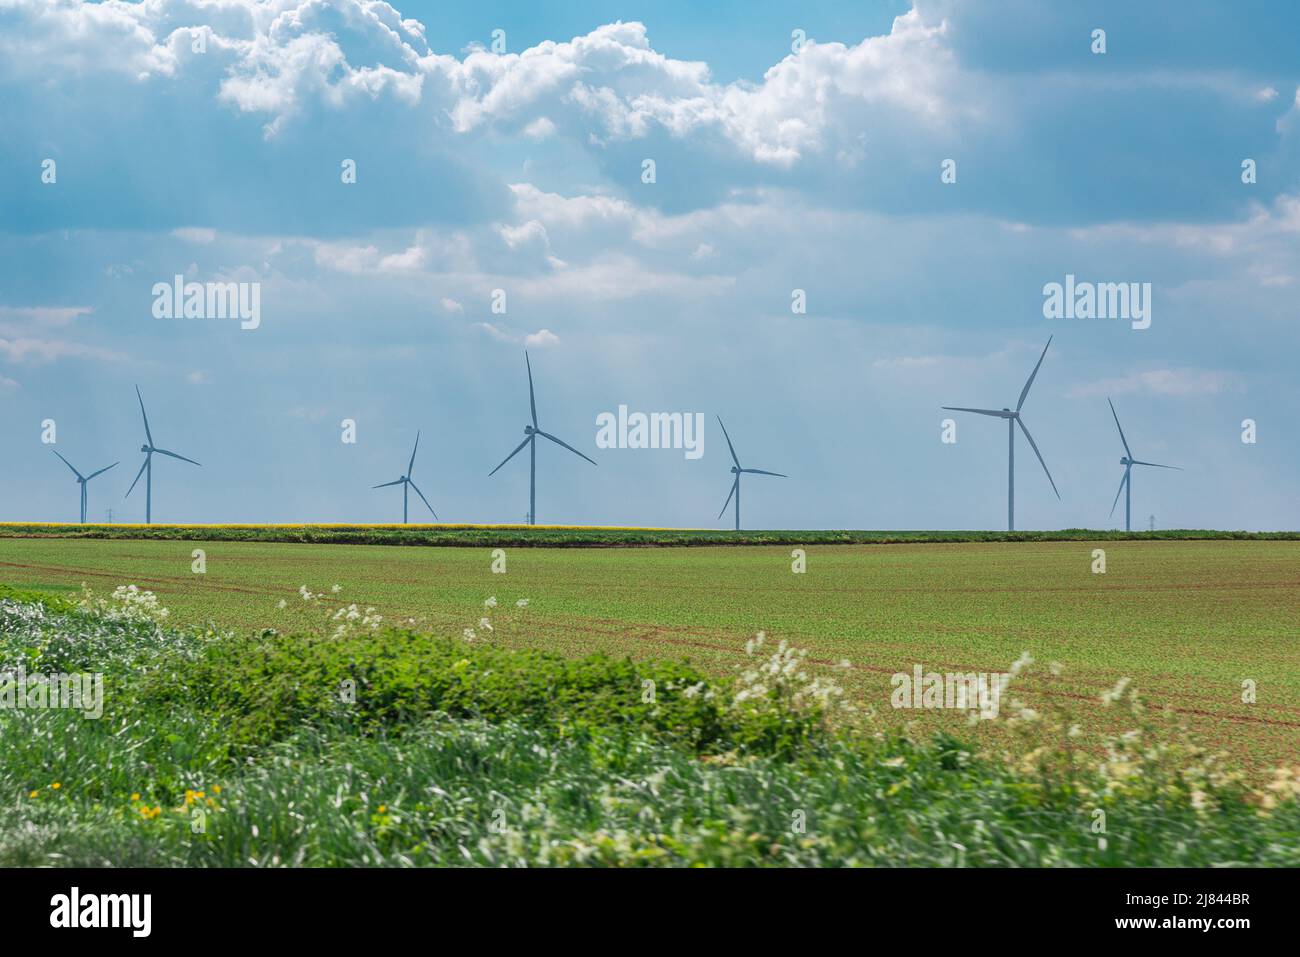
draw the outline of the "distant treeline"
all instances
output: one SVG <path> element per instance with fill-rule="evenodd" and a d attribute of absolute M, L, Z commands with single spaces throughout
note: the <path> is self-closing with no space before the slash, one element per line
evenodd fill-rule
<path fill-rule="evenodd" d="M 1089 529 L 1068 529 L 1052 531 L 990 531 L 732 530 L 502 525 L 269 525 L 247 524 L 196 525 L 86 525 L 43 523 L 0 523 L 0 537 L 31 538 L 144 539 L 192 541 L 245 541 L 299 543 L 475 547 L 614 547 L 867 544 L 1161 540 L 1300 540 L 1300 531 L 1260 532 L 1184 529 L 1136 532 Z"/>

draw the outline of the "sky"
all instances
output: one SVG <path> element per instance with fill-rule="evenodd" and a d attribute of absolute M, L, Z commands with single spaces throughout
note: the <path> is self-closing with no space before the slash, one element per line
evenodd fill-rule
<path fill-rule="evenodd" d="M 942 411 L 941 406 L 1012 407 L 1050 336 L 1051 344 L 1022 412 L 1060 493 L 1059 500 L 1022 435 L 1015 446 L 1018 528 L 1123 527 L 1121 443 L 1106 399 L 1112 399 L 1135 457 L 1182 468 L 1134 470 L 1134 527 L 1264 529 L 1300 528 L 1296 297 L 1300 258 L 1300 7 L 1270 3 L 822 2 L 445 3 L 361 0 L 0 0 L 0 499 L 4 520 L 76 521 L 80 495 L 56 449 L 84 473 L 121 462 L 88 486 L 91 520 L 143 521 L 143 484 L 125 495 L 143 460 L 139 386 L 156 443 L 203 464 L 154 459 L 153 520 L 161 522 L 383 522 L 401 519 L 401 489 L 370 487 L 402 476 L 419 429 L 414 478 L 444 522 L 523 522 L 529 506 L 526 450 L 489 478 L 530 422 L 524 352 L 531 356 L 540 425 L 596 461 L 596 467 L 545 441 L 538 447 L 538 523 L 715 527 L 732 481 L 721 415 L 743 465 L 789 475 L 745 477 L 741 522 L 748 528 L 998 529 L 1006 524 L 1006 430 L 1002 420 Z M 629 411 L 703 414 L 705 450 L 597 448 L 598 415 Z M 1045 316 L 1044 287 L 1067 279 L 1150 288 L 1150 321 Z M 237 283 L 261 297 L 256 329 L 225 318 L 157 318 L 158 284 Z"/>

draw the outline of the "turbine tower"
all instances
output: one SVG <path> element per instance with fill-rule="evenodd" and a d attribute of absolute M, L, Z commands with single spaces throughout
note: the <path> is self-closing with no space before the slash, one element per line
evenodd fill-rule
<path fill-rule="evenodd" d="M 93 472 L 88 476 L 84 476 L 63 456 L 56 450 L 52 450 L 76 476 L 76 480 L 80 486 L 80 523 L 85 525 L 87 513 L 87 484 L 90 480 L 116 466 L 117 462 Z"/>
<path fill-rule="evenodd" d="M 735 530 L 740 531 L 740 475 L 745 474 L 757 474 L 778 477 L 789 477 L 783 474 L 759 469 L 748 469 L 741 466 L 731 441 L 720 416 L 717 417 L 725 437 L 734 463 L 730 470 L 734 477 L 731 489 L 718 518 L 723 516 L 734 495 L 735 501 Z"/>
<path fill-rule="evenodd" d="M 140 470 L 133 481 L 125 497 L 130 495 L 142 475 L 146 475 L 146 524 L 151 524 L 151 503 L 152 455 L 156 452 L 200 467 L 200 463 L 171 451 L 154 446 L 152 437 L 140 390 L 136 385 L 137 396 L 140 406 L 147 442 L 141 446 L 140 452 L 145 453 L 145 459 Z"/>
<path fill-rule="evenodd" d="M 374 489 L 399 485 L 403 485 L 403 524 L 408 523 L 408 495 L 410 489 L 414 489 L 436 520 L 438 520 L 436 513 L 421 491 L 411 478 L 414 461 L 418 447 L 420 432 L 418 431 L 406 473 L 394 481 L 373 486 Z"/>
<path fill-rule="evenodd" d="M 1125 520 L 1125 531 L 1131 531 L 1131 470 L 1134 465 L 1139 465 L 1179 470 L 1183 470 L 1178 467 L 1137 460 L 1133 458 L 1112 402 L 1108 397 L 1108 403 L 1110 407 L 1125 450 L 1125 456 L 1120 459 L 1120 463 L 1125 467 L 1124 473 L 1111 510 L 1109 514 L 1113 515 L 1116 506 L 1121 492 L 1125 494 L 1126 507 Z M 1152 516 L 1152 526 L 1154 531 L 1154 516 Z"/>
<path fill-rule="evenodd" d="M 527 445 L 530 449 L 530 503 L 528 517 L 528 525 L 536 525 L 535 493 L 536 461 L 536 439 L 539 435 L 561 446 L 595 465 L 598 464 L 587 456 L 555 436 L 543 431 L 539 428 L 530 361 L 525 351 L 528 374 L 531 416 L 532 424 L 524 426 L 525 439 L 495 468 L 489 474 L 489 478 L 497 472 L 512 458 Z"/>
<path fill-rule="evenodd" d="M 1050 336 L 1048 342 L 1023 388 L 1014 411 L 1006 408 L 999 410 L 959 407 L 942 407 L 943 409 L 953 411 L 965 411 L 988 416 L 1003 418 L 1008 421 L 1008 531 L 1014 531 L 1014 461 L 1015 425 L 1019 425 L 1041 464 L 1058 499 L 1059 493 L 1034 440 L 1021 418 L 1021 412 L 1028 393 L 1052 340 Z"/>

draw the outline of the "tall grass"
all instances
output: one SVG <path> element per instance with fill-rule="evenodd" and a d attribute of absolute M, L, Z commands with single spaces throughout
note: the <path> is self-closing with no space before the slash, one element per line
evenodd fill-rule
<path fill-rule="evenodd" d="M 1256 791 L 1201 752 L 1129 736 L 1100 751 L 1072 736 L 1067 716 L 1010 709 L 1024 740 L 1007 754 L 982 754 L 952 737 L 919 740 L 873 732 L 866 718 L 832 726 L 825 717 L 840 701 L 831 684 L 804 677 L 790 649 L 752 646 L 751 663 L 734 682 L 706 682 L 685 665 L 640 665 L 591 657 L 580 662 L 373 627 L 334 638 L 177 631 L 140 595 L 74 607 L 0 598 L 0 661 L 36 667 L 101 667 L 110 693 L 103 720 L 91 721 L 70 710 L 0 711 L 0 865 L 443 866 L 1211 866 L 1300 864 L 1300 772 L 1282 771 L 1270 787 Z M 358 678 L 354 702 L 337 697 L 337 679 L 345 672 Z M 1136 697 L 1120 689 L 1113 706 L 1140 710 Z"/>

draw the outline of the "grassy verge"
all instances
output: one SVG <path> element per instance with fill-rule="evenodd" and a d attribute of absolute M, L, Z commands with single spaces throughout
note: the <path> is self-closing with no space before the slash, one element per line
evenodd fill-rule
<path fill-rule="evenodd" d="M 330 635 L 233 635 L 172 629 L 149 593 L 121 591 L 113 601 L 40 603 L 27 596 L 0 598 L 0 694 L 20 663 L 27 673 L 101 671 L 107 692 L 98 721 L 66 709 L 0 710 L 0 865 L 567 865 L 922 865 L 1300 865 L 1300 770 L 1280 772 L 1269 788 L 1252 789 L 1192 744 L 1164 745 L 1147 736 L 1137 699 L 1118 690 L 1114 705 L 1132 710 L 1134 731 L 1103 743 L 1075 739 L 1068 717 L 1012 708 L 1021 744 L 1009 754 L 985 754 L 947 735 L 919 740 L 874 731 L 865 716 L 831 726 L 826 715 L 840 703 L 833 685 L 803 677 L 798 654 L 752 646 L 749 667 L 730 682 L 707 681 L 686 664 L 638 664 L 595 656 L 577 660 L 492 646 L 491 641 L 431 638 L 343 616 Z"/>

